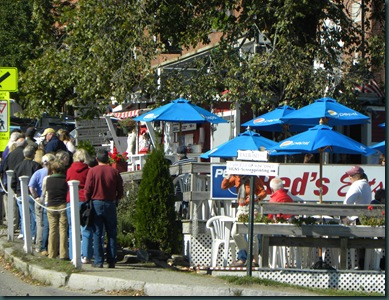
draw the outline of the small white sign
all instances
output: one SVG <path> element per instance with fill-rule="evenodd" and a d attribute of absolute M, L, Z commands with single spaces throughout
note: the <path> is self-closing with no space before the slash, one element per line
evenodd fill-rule
<path fill-rule="evenodd" d="M 278 176 L 279 164 L 277 163 L 266 163 L 254 162 L 234 161 L 227 161 L 226 168 L 226 174 L 245 175 L 270 176 Z"/>
<path fill-rule="evenodd" d="M 237 159 L 239 160 L 243 160 L 262 161 L 268 161 L 268 153 L 267 151 L 249 150 L 238 150 L 238 154 Z"/>

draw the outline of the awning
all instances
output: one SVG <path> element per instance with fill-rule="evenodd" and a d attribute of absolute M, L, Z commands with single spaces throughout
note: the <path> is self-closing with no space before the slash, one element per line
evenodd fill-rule
<path fill-rule="evenodd" d="M 139 109 L 138 110 L 134 110 L 121 112 L 116 112 L 108 113 L 107 116 L 113 116 L 120 119 L 132 118 L 137 116 L 144 110 Z"/>

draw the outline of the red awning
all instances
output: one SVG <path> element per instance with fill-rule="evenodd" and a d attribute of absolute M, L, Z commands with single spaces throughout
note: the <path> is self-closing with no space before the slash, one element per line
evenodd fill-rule
<path fill-rule="evenodd" d="M 113 116 L 120 119 L 132 118 L 138 116 L 141 110 L 139 109 L 137 110 L 133 110 L 129 111 L 121 112 L 108 113 L 107 115 L 109 116 Z"/>

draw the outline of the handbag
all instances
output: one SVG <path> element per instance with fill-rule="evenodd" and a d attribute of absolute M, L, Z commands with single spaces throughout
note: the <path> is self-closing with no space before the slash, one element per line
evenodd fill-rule
<path fill-rule="evenodd" d="M 93 201 L 89 200 L 90 201 L 83 202 L 80 207 L 80 225 L 83 226 L 91 226 L 93 223 L 94 216 L 93 205 Z"/>

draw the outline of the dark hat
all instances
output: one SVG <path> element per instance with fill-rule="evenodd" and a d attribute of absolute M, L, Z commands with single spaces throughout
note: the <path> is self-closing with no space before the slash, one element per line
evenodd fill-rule
<path fill-rule="evenodd" d="M 355 166 L 353 167 L 348 171 L 345 173 L 350 176 L 354 176 L 356 174 L 364 174 L 364 170 L 360 167 L 359 166 Z"/>
<path fill-rule="evenodd" d="M 177 154 L 187 154 L 187 147 L 183 145 L 180 145 L 177 149 Z"/>
<path fill-rule="evenodd" d="M 28 127 L 25 133 L 26 136 L 29 137 L 34 137 L 36 131 L 34 127 Z"/>

